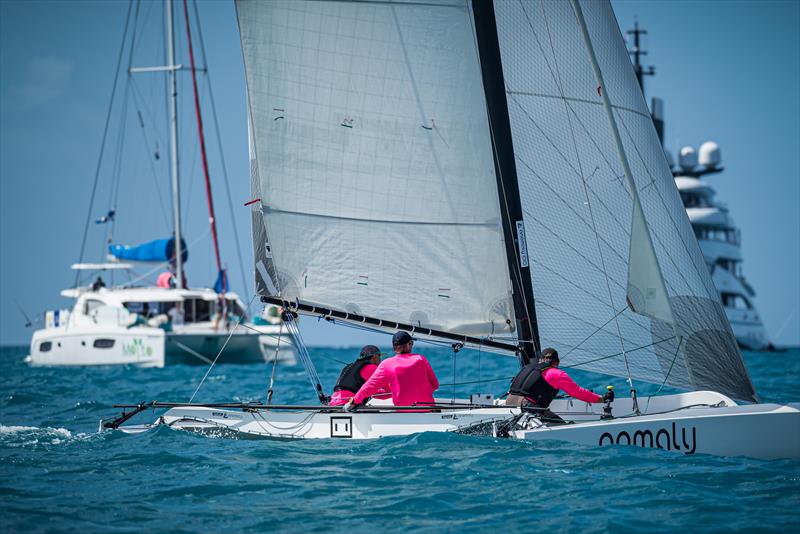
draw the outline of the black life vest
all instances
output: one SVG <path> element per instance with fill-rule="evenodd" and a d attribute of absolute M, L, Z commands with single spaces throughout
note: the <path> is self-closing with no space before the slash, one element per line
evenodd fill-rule
<path fill-rule="evenodd" d="M 547 408 L 560 390 L 552 386 L 542 377 L 542 372 L 547 368 L 551 366 L 547 363 L 529 363 L 523 367 L 512 381 L 509 393 L 511 394 L 525 397 L 534 402 L 538 407 Z"/>
<path fill-rule="evenodd" d="M 345 366 L 341 372 L 334 387 L 334 391 L 346 390 L 355 394 L 366 381 L 361 375 L 360 372 L 363 367 L 371 363 L 370 359 L 360 359 Z"/>

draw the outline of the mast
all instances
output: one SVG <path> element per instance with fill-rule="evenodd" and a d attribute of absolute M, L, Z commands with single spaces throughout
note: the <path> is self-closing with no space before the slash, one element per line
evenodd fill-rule
<path fill-rule="evenodd" d="M 180 67 L 175 65 L 175 58 L 173 24 L 173 9 L 172 0 L 165 0 L 166 14 L 167 62 L 169 101 L 170 148 L 173 208 L 176 269 L 176 287 L 180 288 L 184 287 L 180 203 L 179 168 L 179 161 L 177 131 L 177 87 L 175 70 Z"/>
<path fill-rule="evenodd" d="M 634 22 L 634 28 L 625 32 L 629 35 L 633 37 L 633 48 L 627 51 L 632 58 L 633 65 L 636 78 L 644 96 L 644 76 L 652 76 L 656 73 L 653 66 L 644 67 L 641 62 L 641 57 L 647 55 L 647 51 L 642 49 L 640 41 L 640 36 L 648 33 L 645 29 L 639 29 L 638 20 Z M 659 139 L 663 146 L 664 138 L 663 100 L 653 97 L 651 107 L 651 114 L 656 131 Z"/>
<path fill-rule="evenodd" d="M 644 76 L 648 75 L 650 76 L 655 74 L 655 70 L 653 66 L 643 67 L 641 63 L 641 56 L 647 55 L 647 51 L 641 49 L 640 36 L 649 33 L 645 30 L 639 28 L 637 19 L 634 24 L 634 30 L 627 30 L 627 34 L 633 36 L 634 42 L 633 48 L 627 52 L 632 56 L 635 74 L 640 87 L 644 94 Z"/>
<path fill-rule="evenodd" d="M 541 349 L 525 236 L 523 213 L 521 205 L 502 66 L 493 1 L 473 0 L 472 4 L 475 29 L 491 136 L 507 260 L 512 287 L 512 297 L 520 344 L 521 364 L 526 365 Z"/>
<path fill-rule="evenodd" d="M 200 147 L 206 190 L 207 201 L 217 269 L 218 273 L 222 273 L 222 266 L 220 256 L 219 245 L 213 200 L 205 141 L 199 94 L 197 82 L 195 61 L 194 57 L 187 0 L 183 0 L 188 47 L 193 87 L 194 100 Z M 222 275 L 222 293 L 227 292 L 227 281 L 225 275 Z"/>

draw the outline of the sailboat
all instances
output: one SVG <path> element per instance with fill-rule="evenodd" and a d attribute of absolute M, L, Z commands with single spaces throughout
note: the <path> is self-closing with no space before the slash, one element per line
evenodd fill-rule
<path fill-rule="evenodd" d="M 549 408 L 574 424 L 549 426 L 532 410 L 506 406 L 503 400 L 479 395 L 461 401 L 439 400 L 424 413 L 374 400 L 351 414 L 326 405 L 323 389 L 307 356 L 301 358 L 322 405 L 147 403 L 125 406 L 124 414 L 100 425 L 136 433 L 162 424 L 190 431 L 279 438 L 332 438 L 365 439 L 427 431 L 484 432 L 526 440 L 554 439 L 593 446 L 626 445 L 679 452 L 772 458 L 800 457 L 800 405 L 760 404 L 677 191 L 609 2 L 597 0 L 538 1 L 439 0 L 423 2 L 284 1 L 236 3 L 247 81 L 253 161 L 253 230 L 258 291 L 263 302 L 282 306 L 287 325 L 300 313 L 378 331 L 406 330 L 418 338 L 515 355 L 526 365 L 547 345 L 560 351 L 562 365 L 628 379 L 631 395 L 600 406 L 559 398 Z M 689 391 L 668 395 L 638 396 L 636 381 Z M 127 425 L 128 419 L 150 408 L 167 408 L 154 425 Z"/>
<path fill-rule="evenodd" d="M 45 328 L 33 332 L 27 363 L 36 366 L 127 365 L 159 367 L 175 363 L 208 365 L 218 360 L 227 363 L 260 363 L 274 361 L 294 364 L 296 359 L 291 336 L 281 324 L 278 306 L 267 306 L 261 316 L 251 321 L 248 316 L 248 306 L 229 287 L 227 272 L 221 260 L 206 152 L 188 7 L 184 5 L 186 35 L 200 149 L 204 173 L 212 240 L 218 275 L 213 287 L 187 287 L 184 266 L 190 256 L 182 227 L 178 129 L 177 72 L 183 68 L 176 60 L 172 2 L 166 2 L 165 27 L 166 65 L 151 67 L 128 66 L 128 76 L 140 73 L 165 73 L 167 78 L 170 149 L 168 160 L 171 178 L 173 236 L 133 246 L 114 244 L 111 239 L 115 221 L 121 211 L 115 205 L 95 223 L 109 226 L 107 260 L 100 263 L 83 262 L 83 248 L 80 261 L 71 267 L 78 272 L 75 287 L 62 291 L 62 296 L 75 299 L 72 308 L 47 312 Z M 137 31 L 131 33 L 130 44 L 126 43 L 127 25 L 122 48 L 128 45 L 133 62 Z M 162 270 L 157 283 L 147 285 L 148 275 Z M 147 266 L 149 272 L 139 276 L 134 270 L 134 264 Z M 124 127 L 120 127 L 119 147 L 124 146 Z M 143 112 L 137 109 L 140 126 L 144 128 Z M 133 5 L 132 1 L 128 13 L 129 23 Z M 127 100 L 123 105 L 123 116 L 127 109 Z M 131 91 L 129 87 L 125 96 L 130 99 Z"/>

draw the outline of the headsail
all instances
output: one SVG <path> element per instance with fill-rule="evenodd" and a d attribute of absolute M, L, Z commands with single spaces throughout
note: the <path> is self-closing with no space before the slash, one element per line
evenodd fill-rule
<path fill-rule="evenodd" d="M 580 2 L 589 34 L 640 201 L 636 203 L 617 153 L 601 91 L 574 9 L 570 2 L 530 1 L 494 2 L 527 237 L 539 329 L 543 345 L 554 345 L 565 355 L 564 364 L 621 376 L 628 374 L 621 353 L 627 354 L 633 378 L 690 389 L 713 389 L 740 399 L 754 400 L 756 396 L 679 198 L 609 3 L 604 1 Z M 668 303 L 657 293 L 667 291 Z"/>
<path fill-rule="evenodd" d="M 268 230 L 277 288 L 282 297 L 368 316 L 475 336 L 511 333 L 515 327 L 484 93 L 468 4 L 462 0 L 443 0 L 431 2 L 237 2 L 262 198 L 262 214 Z"/>

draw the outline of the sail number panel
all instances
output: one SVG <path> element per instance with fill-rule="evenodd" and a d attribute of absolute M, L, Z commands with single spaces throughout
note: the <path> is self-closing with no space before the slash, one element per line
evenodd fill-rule
<path fill-rule="evenodd" d="M 343 417 L 339 416 L 330 418 L 330 437 L 335 438 L 352 438 L 352 417 Z"/>

